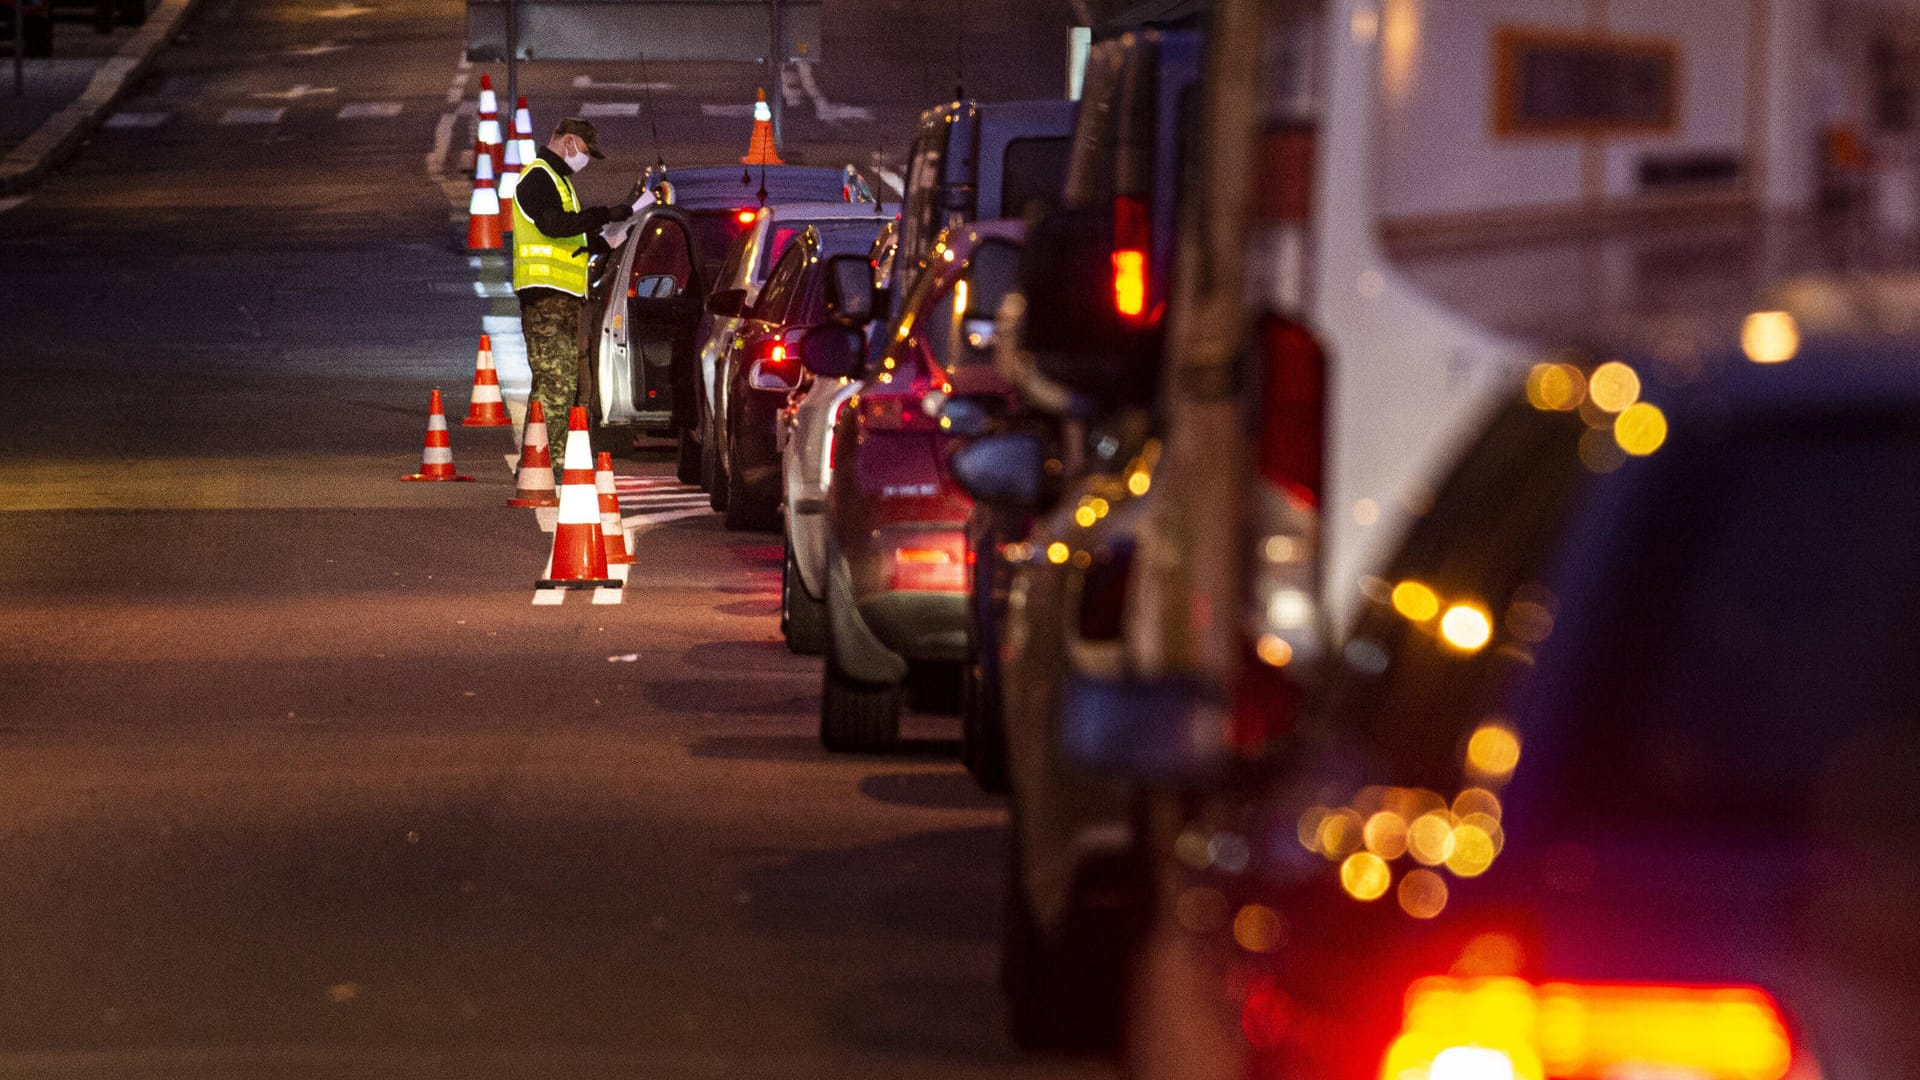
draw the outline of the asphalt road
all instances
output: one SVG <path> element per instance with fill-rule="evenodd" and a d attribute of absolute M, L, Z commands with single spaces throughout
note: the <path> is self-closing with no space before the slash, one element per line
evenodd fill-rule
<path fill-rule="evenodd" d="M 1097 1065 L 1019 1059 L 1004 1044 L 993 977 L 1004 815 L 952 762 L 953 720 L 919 719 L 899 756 L 832 759 L 814 741 L 818 664 L 787 655 L 777 637 L 778 541 L 725 534 L 711 516 L 649 527 L 621 606 L 530 604 L 547 543 L 525 512 L 506 509 L 505 432 L 454 428 L 455 459 L 475 484 L 401 484 L 418 460 L 427 387 L 442 385 L 457 415 L 483 316 L 513 310 L 473 292 L 476 270 L 452 239 L 464 119 L 437 152 L 436 135 L 477 72 L 459 68 L 459 4 L 362 0 L 208 0 L 185 39 L 64 174 L 0 217 L 0 365 L 8 386 L 0 428 L 0 1077 L 823 1077 L 1101 1076 Z M 685 160 L 744 149 L 746 125 L 698 108 L 739 102 L 757 81 L 753 68 L 653 66 L 662 143 Z M 788 137 L 811 161 L 905 138 L 902 101 L 862 121 L 801 108 Z M 638 82 L 630 68 L 526 72 L 541 124 L 586 102 L 635 98 L 573 81 Z M 588 198 L 615 198 L 650 152 L 642 119 L 613 117 L 603 128 L 622 154 L 583 178 Z M 666 460 L 641 458 L 623 472 L 666 474 Z"/>

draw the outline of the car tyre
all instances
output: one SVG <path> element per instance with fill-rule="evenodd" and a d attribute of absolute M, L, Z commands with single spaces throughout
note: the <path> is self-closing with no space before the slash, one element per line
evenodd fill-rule
<path fill-rule="evenodd" d="M 1037 1052 L 1113 1055 L 1120 1050 L 1128 979 L 1139 934 L 1137 924 L 1139 904 L 1110 904 L 1096 907 L 1078 899 L 1059 927 L 1049 933 L 1032 912 L 1024 885 L 1024 871 L 1017 821 L 1010 844 L 1006 895 L 1002 925 L 1001 983 L 1007 999 L 1008 1035 L 1020 1049 Z"/>
<path fill-rule="evenodd" d="M 898 741 L 899 722 L 904 696 L 901 684 L 871 683 L 859 680 L 841 670 L 830 631 L 827 636 L 821 705 L 820 741 L 827 750 L 835 752 L 877 752 L 892 748 Z"/>
<path fill-rule="evenodd" d="M 770 532 L 780 529 L 778 501 L 746 485 L 737 472 L 729 470 L 725 486 L 727 491 L 724 521 L 726 528 L 733 531 L 751 531 Z"/>
<path fill-rule="evenodd" d="M 801 579 L 789 540 L 785 548 L 781 600 L 781 628 L 789 650 L 798 655 L 823 655 L 827 646 L 827 622 L 825 602 L 814 598 L 808 594 Z"/>
<path fill-rule="evenodd" d="M 703 469 L 703 481 L 708 493 L 710 508 L 718 513 L 726 511 L 729 504 L 729 479 L 718 449 L 716 433 L 717 427 L 709 414 L 705 426 Z"/>
<path fill-rule="evenodd" d="M 699 483 L 702 479 L 701 443 L 694 439 L 690 427 L 683 427 L 677 430 L 677 452 L 676 477 L 679 482 L 690 485 Z"/>

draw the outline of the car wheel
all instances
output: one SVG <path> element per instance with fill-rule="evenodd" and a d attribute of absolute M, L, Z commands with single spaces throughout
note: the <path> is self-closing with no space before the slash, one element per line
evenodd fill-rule
<path fill-rule="evenodd" d="M 867 683 L 846 674 L 839 666 L 830 631 L 827 635 L 821 706 L 820 741 L 827 750 L 837 752 L 873 752 L 889 749 L 897 742 L 903 693 L 901 684 Z"/>
<path fill-rule="evenodd" d="M 1006 896 L 1002 924 L 1001 983 L 1007 999 L 1009 1034 L 1016 1046 L 1029 1051 L 1112 1054 L 1120 1048 L 1128 978 L 1140 934 L 1137 925 L 1141 903 L 1110 903 L 1111 890 L 1081 888 L 1061 925 L 1050 931 L 1036 919 L 1026 895 L 1022 850 L 1017 823 L 1010 840 Z M 1106 876 L 1135 874 L 1133 860 L 1115 860 L 1116 866 L 1088 868 Z M 1108 894 L 1109 902 L 1095 904 L 1079 898 L 1088 894 Z"/>
<path fill-rule="evenodd" d="M 781 626 L 789 651 L 799 655 L 819 655 L 825 653 L 827 632 L 825 602 L 809 596 L 801 580 L 789 542 L 785 550 L 781 600 Z"/>
<path fill-rule="evenodd" d="M 1005 792 L 1008 786 L 1006 752 L 997 689 L 986 677 L 984 666 L 974 658 L 966 663 L 963 675 L 961 711 L 962 719 L 962 760 L 968 771 L 983 790 L 994 793 Z"/>
<path fill-rule="evenodd" d="M 709 497 L 710 508 L 715 511 L 724 511 L 728 508 L 729 496 L 728 478 L 724 460 L 720 456 L 717 441 L 717 427 L 710 414 L 706 421 L 704 446 L 705 462 L 709 462 L 703 473 Z"/>
<path fill-rule="evenodd" d="M 701 472 L 702 464 L 700 444 L 693 438 L 691 428 L 683 427 L 677 431 L 678 451 L 676 470 L 676 479 L 684 484 L 698 484 L 702 478 Z"/>
<path fill-rule="evenodd" d="M 729 470 L 725 485 L 727 492 L 724 523 L 727 529 L 735 531 L 777 531 L 780 527 L 778 498 L 771 498 L 764 492 L 746 484 L 737 471 Z"/>

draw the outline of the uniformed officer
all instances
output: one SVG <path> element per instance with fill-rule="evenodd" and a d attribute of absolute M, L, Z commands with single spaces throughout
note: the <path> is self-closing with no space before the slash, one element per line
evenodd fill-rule
<path fill-rule="evenodd" d="M 513 202 L 514 287 L 520 303 L 534 396 L 543 404 L 555 465 L 564 460 L 568 413 L 578 394 L 582 316 L 588 288 L 589 256 L 611 250 L 601 231 L 607 224 L 624 221 L 633 215 L 633 206 L 583 207 L 571 178 L 595 159 L 605 158 L 597 144 L 595 127 L 585 119 L 567 118 L 558 123 L 549 141 L 522 170 Z"/>

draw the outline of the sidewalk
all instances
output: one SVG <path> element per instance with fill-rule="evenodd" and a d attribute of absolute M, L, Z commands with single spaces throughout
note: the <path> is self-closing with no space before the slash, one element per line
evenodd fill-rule
<path fill-rule="evenodd" d="M 54 25 L 54 57 L 24 59 L 24 96 L 15 96 L 14 58 L 0 56 L 0 196 L 30 190 L 85 140 L 145 71 L 153 56 L 171 39 L 198 0 L 160 0 L 141 27 L 116 26 L 110 34 L 98 34 L 89 23 L 59 22 Z"/>

